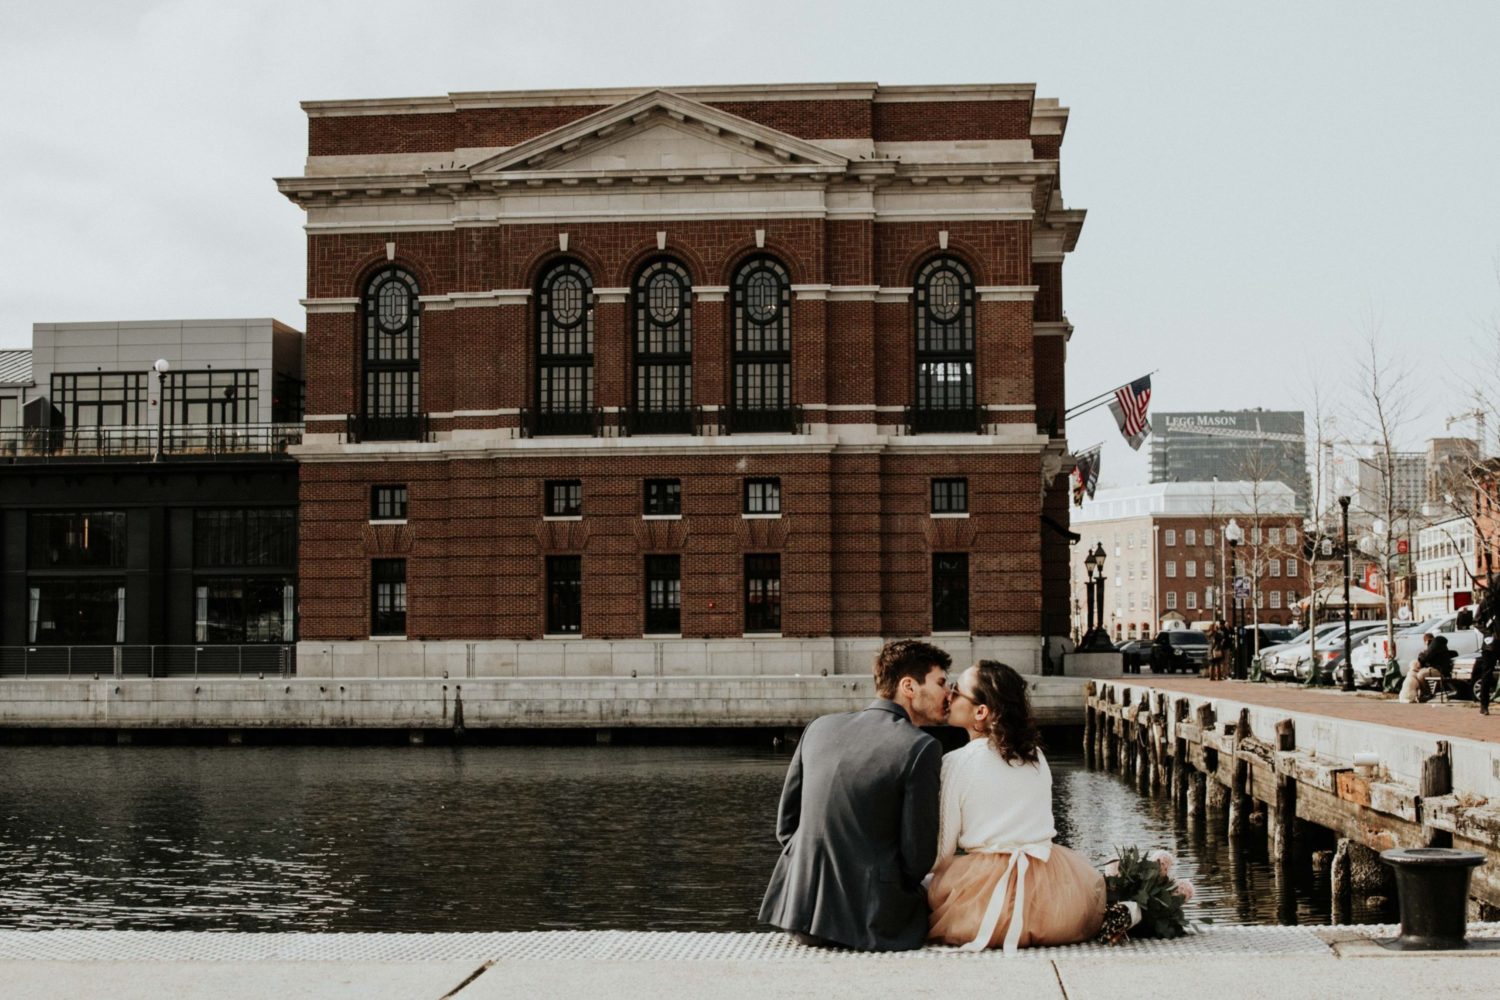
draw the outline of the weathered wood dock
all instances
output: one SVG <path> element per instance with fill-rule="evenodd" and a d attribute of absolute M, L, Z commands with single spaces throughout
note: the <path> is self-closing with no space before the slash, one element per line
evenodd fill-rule
<path fill-rule="evenodd" d="M 1386 875 L 1374 854 L 1393 847 L 1451 846 L 1483 852 L 1491 860 L 1473 875 L 1470 912 L 1482 920 L 1500 914 L 1500 749 L 1492 743 L 1259 705 L 1242 685 L 1231 686 L 1219 697 L 1136 681 L 1094 680 L 1086 686 L 1084 749 L 1090 763 L 1118 772 L 1145 792 L 1167 792 L 1188 818 L 1214 826 L 1232 839 L 1264 828 L 1270 860 L 1281 872 L 1293 863 L 1297 845 L 1314 852 L 1332 847 L 1334 913 L 1343 913 L 1351 891 L 1378 891 Z"/>

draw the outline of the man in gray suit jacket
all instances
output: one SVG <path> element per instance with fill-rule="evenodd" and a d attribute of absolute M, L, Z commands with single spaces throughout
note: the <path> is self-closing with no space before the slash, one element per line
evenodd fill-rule
<path fill-rule="evenodd" d="M 862 711 L 820 717 L 807 726 L 791 762 L 780 802 L 776 835 L 783 846 L 760 911 L 760 920 L 788 931 L 804 941 L 878 951 L 920 948 L 928 930 L 928 909 L 922 881 L 936 859 L 942 749 L 938 741 L 917 727 L 943 724 L 948 710 L 947 670 L 951 657 L 931 644 L 908 640 L 885 644 L 874 665 L 876 700 Z"/>

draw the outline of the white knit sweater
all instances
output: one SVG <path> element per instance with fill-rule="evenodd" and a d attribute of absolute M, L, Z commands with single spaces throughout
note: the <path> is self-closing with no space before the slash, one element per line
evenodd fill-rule
<path fill-rule="evenodd" d="M 945 756 L 942 765 L 938 864 L 953 855 L 958 847 L 969 853 L 992 853 L 1021 845 L 1050 842 L 1055 835 L 1050 771 L 1045 757 L 1039 750 L 1037 764 L 1008 764 L 983 738 Z"/>

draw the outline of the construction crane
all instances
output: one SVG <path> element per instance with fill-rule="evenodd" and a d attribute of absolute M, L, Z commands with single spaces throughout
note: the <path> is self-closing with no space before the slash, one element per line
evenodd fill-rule
<path fill-rule="evenodd" d="M 1468 419 L 1473 419 L 1475 428 L 1475 437 L 1478 453 L 1477 457 L 1481 460 L 1487 457 L 1486 421 L 1487 417 L 1486 411 L 1479 405 L 1473 410 L 1460 413 L 1448 417 L 1445 421 L 1445 430 L 1450 429 L 1454 423 Z"/>

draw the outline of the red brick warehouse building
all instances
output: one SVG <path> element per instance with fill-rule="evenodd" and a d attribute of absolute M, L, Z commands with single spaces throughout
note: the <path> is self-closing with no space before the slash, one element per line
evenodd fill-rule
<path fill-rule="evenodd" d="M 962 661 L 989 655 L 1038 672 L 1045 638 L 1069 633 L 1063 409 L 1067 324 L 1062 307 L 1061 262 L 1077 241 L 1085 213 L 1063 207 L 1058 157 L 1068 112 L 1025 85 L 887 87 L 839 84 L 469 93 L 413 99 L 310 102 L 307 171 L 278 185 L 308 215 L 307 434 L 301 458 L 301 672 L 515 674 L 867 673 L 870 654 L 883 638 L 933 635 Z"/>

